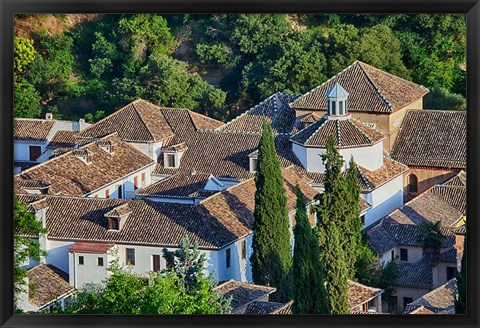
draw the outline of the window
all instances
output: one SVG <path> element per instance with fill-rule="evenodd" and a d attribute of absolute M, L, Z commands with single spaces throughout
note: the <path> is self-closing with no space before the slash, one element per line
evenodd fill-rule
<path fill-rule="evenodd" d="M 127 248 L 126 251 L 126 264 L 129 265 L 135 265 L 135 249 Z"/>
<path fill-rule="evenodd" d="M 410 174 L 408 178 L 408 184 L 407 191 L 411 193 L 417 193 L 418 191 L 418 179 L 415 174 Z"/>
<path fill-rule="evenodd" d="M 331 104 L 331 115 L 336 115 L 336 102 L 332 101 Z"/>
<path fill-rule="evenodd" d="M 391 252 L 391 261 L 394 261 L 395 257 L 395 253 L 393 249 Z"/>
<path fill-rule="evenodd" d="M 134 178 L 134 184 L 133 182 L 134 186 L 134 190 L 137 190 L 138 188 L 138 178 L 136 175 Z"/>
<path fill-rule="evenodd" d="M 146 182 L 146 177 L 145 173 L 142 173 L 141 175 L 141 179 L 142 187 L 145 186 Z"/>
<path fill-rule="evenodd" d="M 122 185 L 119 185 L 117 189 L 118 198 L 122 198 L 123 194 L 122 192 L 123 190 Z"/>
<path fill-rule="evenodd" d="M 29 149 L 29 160 L 32 161 L 36 161 L 37 159 L 41 154 L 41 147 L 39 146 L 30 146 Z"/>
<path fill-rule="evenodd" d="M 242 243 L 242 259 L 246 259 L 246 240 L 243 240 Z"/>
<path fill-rule="evenodd" d="M 403 297 L 403 308 L 405 309 L 407 305 L 408 304 L 413 302 L 413 298 L 409 297 Z"/>
<path fill-rule="evenodd" d="M 252 158 L 254 159 L 251 159 L 252 166 L 251 167 L 251 172 L 255 172 L 257 171 L 258 159 Z"/>
<path fill-rule="evenodd" d="M 361 221 L 362 225 L 365 225 L 365 215 L 362 215 L 361 217 Z"/>
<path fill-rule="evenodd" d="M 109 190 L 105 190 L 105 198 L 109 198 L 110 197 Z"/>
<path fill-rule="evenodd" d="M 457 274 L 457 268 L 455 267 L 446 267 L 446 270 L 447 280 L 453 279 Z"/>
<path fill-rule="evenodd" d="M 84 265 L 84 256 L 79 256 L 78 259 L 78 264 L 80 265 Z"/>
<path fill-rule="evenodd" d="M 391 296 L 389 299 L 389 310 L 390 312 L 394 312 L 398 310 L 398 300 L 397 296 Z"/>
<path fill-rule="evenodd" d="M 104 266 L 104 258 L 102 257 L 98 257 L 97 260 L 97 266 L 102 267 Z"/>
<path fill-rule="evenodd" d="M 156 272 L 160 271 L 160 255 L 152 255 L 152 263 L 153 271 Z"/>
<path fill-rule="evenodd" d="M 173 154 L 168 154 L 166 155 L 167 159 L 167 167 L 173 168 L 174 166 L 175 168 L 175 155 Z"/>
<path fill-rule="evenodd" d="M 343 115 L 344 113 L 344 103 L 343 101 L 339 101 L 339 115 Z"/>
<path fill-rule="evenodd" d="M 119 230 L 119 223 L 118 219 L 114 218 L 109 218 L 109 230 Z"/>
<path fill-rule="evenodd" d="M 226 251 L 226 268 L 230 268 L 231 264 L 231 250 L 229 247 Z"/>
<path fill-rule="evenodd" d="M 403 261 L 408 261 L 408 250 L 406 249 L 401 248 L 400 251 L 400 260 Z"/>

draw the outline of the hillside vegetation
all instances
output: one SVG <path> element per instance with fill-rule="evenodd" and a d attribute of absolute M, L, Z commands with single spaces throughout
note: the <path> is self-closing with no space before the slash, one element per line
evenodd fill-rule
<path fill-rule="evenodd" d="M 424 107 L 439 109 L 465 109 L 466 24 L 464 15 L 291 15 L 282 14 L 262 15 L 253 14 L 237 15 L 230 14 L 208 15 L 138 15 L 18 15 L 15 24 L 15 115 L 25 117 L 41 117 L 47 112 L 54 113 L 55 118 L 68 119 L 84 118 L 90 122 L 95 122 L 131 101 L 140 97 L 162 106 L 185 107 L 221 120 L 228 120 L 277 91 L 289 93 L 305 93 L 337 73 L 357 59 L 427 87 L 432 91 L 425 98 Z"/>

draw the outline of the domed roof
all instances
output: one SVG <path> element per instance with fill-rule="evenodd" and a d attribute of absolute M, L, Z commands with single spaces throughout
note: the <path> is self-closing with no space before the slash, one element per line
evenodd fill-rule
<path fill-rule="evenodd" d="M 325 115 L 323 118 L 308 126 L 297 133 L 290 138 L 292 142 L 309 147 L 326 148 L 327 140 L 330 135 L 334 136 L 336 142 L 337 148 L 349 148 L 370 146 L 384 139 L 384 135 L 380 132 L 366 126 L 361 122 L 353 118 L 337 120 L 328 119 Z"/>

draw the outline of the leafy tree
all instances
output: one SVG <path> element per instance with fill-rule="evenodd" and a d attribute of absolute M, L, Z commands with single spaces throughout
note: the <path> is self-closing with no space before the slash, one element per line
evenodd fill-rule
<path fill-rule="evenodd" d="M 449 92 L 448 90 L 443 88 L 434 86 L 429 89 L 429 93 L 423 98 L 424 104 L 423 108 L 430 109 L 453 110 L 466 110 L 466 99 L 461 95 Z"/>
<path fill-rule="evenodd" d="M 461 269 L 456 278 L 458 292 L 458 296 L 456 296 L 455 303 L 455 314 L 466 314 L 466 295 L 467 285 L 466 280 L 467 276 L 466 271 L 467 273 L 467 260 L 466 255 L 467 249 L 466 236 L 464 239 L 463 253 L 461 263 Z"/>
<path fill-rule="evenodd" d="M 391 29 L 384 25 L 377 25 L 363 30 L 359 42 L 358 55 L 359 53 L 359 59 L 371 65 L 395 75 L 409 79 L 410 75 L 402 60 L 402 54 L 400 42 L 394 36 Z"/>
<path fill-rule="evenodd" d="M 262 127 L 262 134 L 258 149 L 258 170 L 255 176 L 255 182 L 256 186 L 255 199 L 253 237 L 251 262 L 253 281 L 257 284 L 276 287 L 277 291 L 271 297 L 271 301 L 284 302 L 291 298 L 291 290 L 292 282 L 291 278 L 292 258 L 292 252 L 290 240 L 289 222 L 286 193 L 282 175 L 280 163 L 275 150 L 274 139 L 271 127 L 264 121 Z"/>
<path fill-rule="evenodd" d="M 14 229 L 15 233 L 14 240 L 14 284 L 15 298 L 20 292 L 24 292 L 26 283 L 25 280 L 28 271 L 22 268 L 25 262 L 31 259 L 39 261 L 41 256 L 45 256 L 46 252 L 41 249 L 38 239 L 41 236 L 47 233 L 47 231 L 37 219 L 35 215 L 29 212 L 27 205 L 19 201 L 18 196 L 14 196 Z M 17 299 L 15 299 L 15 307 L 18 308 Z"/>
<path fill-rule="evenodd" d="M 437 221 L 436 223 L 432 223 L 427 221 L 423 221 L 420 225 L 421 230 L 417 238 L 418 245 L 422 247 L 423 251 L 423 256 L 431 267 L 435 267 L 439 262 L 440 258 L 440 254 L 444 238 L 446 237 L 442 234 L 441 227 L 441 221 Z"/>
<path fill-rule="evenodd" d="M 320 260 L 318 241 L 313 230 L 310 225 L 308 218 L 304 196 L 297 184 L 296 189 L 297 200 L 296 209 L 296 224 L 294 230 L 295 240 L 293 260 L 294 292 L 294 300 L 291 311 L 295 314 L 329 314 L 329 304 L 328 295 L 325 288 L 323 273 L 323 267 Z"/>
<path fill-rule="evenodd" d="M 130 268 L 126 269 L 121 267 L 116 259 L 109 266 L 110 277 L 100 284 L 89 284 L 77 291 L 74 298 L 74 302 L 63 311 L 56 309 L 56 313 L 83 314 L 226 314 L 231 313 L 231 299 L 226 299 L 214 289 L 215 284 L 212 276 L 204 276 L 203 271 L 205 259 L 204 254 L 200 254 L 197 244 L 190 248 L 188 237 L 185 236 L 177 251 L 172 255 L 175 260 L 174 267 L 158 273 L 152 272 L 147 276 L 143 276 L 132 273 Z M 164 249 L 164 256 L 170 256 L 166 249 Z"/>
<path fill-rule="evenodd" d="M 198 289 L 200 283 L 198 279 L 199 277 L 203 276 L 203 272 L 206 259 L 204 253 L 200 253 L 198 249 L 198 243 L 191 245 L 187 234 L 182 239 L 179 249 L 172 254 L 165 247 L 163 250 L 163 257 L 167 260 L 173 259 L 174 263 L 172 269 L 166 269 L 167 271 L 172 270 L 180 280 L 180 281 L 188 292 Z"/>
<path fill-rule="evenodd" d="M 14 117 L 34 118 L 38 118 L 40 116 L 42 108 L 41 107 L 41 98 L 39 93 L 31 83 L 26 80 L 22 78 L 18 78 L 14 85 Z"/>
<path fill-rule="evenodd" d="M 17 73 L 23 72 L 25 67 L 34 61 L 36 55 L 36 51 L 33 45 L 34 44 L 33 40 L 18 37 L 14 37 L 14 72 Z"/>

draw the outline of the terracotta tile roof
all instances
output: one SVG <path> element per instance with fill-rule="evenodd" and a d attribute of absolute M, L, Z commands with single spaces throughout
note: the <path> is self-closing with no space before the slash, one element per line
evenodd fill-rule
<path fill-rule="evenodd" d="M 132 212 L 131 208 L 130 208 L 128 203 L 124 203 L 126 204 L 122 204 L 114 208 L 110 211 L 104 214 L 105 217 L 110 218 L 119 218 L 123 217 Z"/>
<path fill-rule="evenodd" d="M 290 138 L 291 141 L 309 147 L 326 147 L 328 137 L 332 135 L 335 137 L 337 148 L 345 148 L 369 146 L 374 144 L 385 138 L 381 132 L 367 127 L 362 123 L 356 119 L 352 118 L 343 120 L 331 119 L 325 117 L 321 119 L 301 130 Z"/>
<path fill-rule="evenodd" d="M 464 223 L 463 225 L 459 227 L 452 230 L 453 233 L 459 235 L 465 235 L 466 233 L 466 226 Z"/>
<path fill-rule="evenodd" d="M 350 309 L 354 309 L 354 308 L 367 302 L 383 293 L 382 289 L 371 287 L 349 280 L 348 283 L 349 287 L 349 291 L 348 296 Z"/>
<path fill-rule="evenodd" d="M 183 173 L 177 173 L 142 189 L 136 191 L 136 195 L 141 196 L 149 196 L 158 197 L 162 196 L 173 197 L 195 197 L 201 195 L 208 195 L 204 188 L 211 176 L 210 174 L 198 173 L 194 174 L 182 172 Z"/>
<path fill-rule="evenodd" d="M 276 288 L 259 285 L 256 285 L 238 281 L 232 279 L 225 282 L 219 285 L 215 288 L 220 294 L 227 298 L 232 297 L 231 305 L 233 311 L 234 311 L 274 292 Z"/>
<path fill-rule="evenodd" d="M 432 268 L 425 263 L 422 262 L 413 264 L 409 263 L 396 263 L 397 266 L 400 272 L 400 277 L 395 281 L 394 286 L 412 287 L 423 288 L 432 288 L 433 285 Z"/>
<path fill-rule="evenodd" d="M 466 111 L 426 110 L 412 110 L 406 114 L 391 153 L 392 158 L 409 166 L 434 167 L 452 169 L 466 169 L 466 164 L 467 139 L 466 136 Z"/>
<path fill-rule="evenodd" d="M 217 128 L 223 125 L 224 123 L 220 121 L 214 119 L 207 116 L 202 115 L 192 111 L 188 111 L 188 113 L 194 125 L 197 130 L 212 130 Z"/>
<path fill-rule="evenodd" d="M 463 170 L 462 170 L 458 172 L 458 174 L 446 181 L 443 185 L 452 186 L 462 186 L 466 187 L 466 172 Z"/>
<path fill-rule="evenodd" d="M 402 174 L 408 170 L 408 167 L 402 164 L 397 162 L 386 156 L 384 156 L 384 165 L 380 168 L 376 170 L 371 171 L 363 167 L 359 166 L 359 173 L 358 180 L 362 193 L 368 193 L 372 191 L 396 177 Z M 319 184 L 323 184 L 325 174 L 316 172 L 307 172 L 306 174 L 313 179 L 314 183 Z"/>
<path fill-rule="evenodd" d="M 455 297 L 458 293 L 456 282 L 456 278 L 450 280 L 443 285 L 433 290 L 412 302 L 407 305 L 405 312 L 408 313 L 412 312 L 415 309 L 422 306 L 427 309 L 435 313 L 438 313 L 449 309 L 454 306 L 454 301 Z"/>
<path fill-rule="evenodd" d="M 116 134 L 114 134 L 105 138 L 116 144 L 114 153 L 110 154 L 103 150 L 94 142 L 81 147 L 28 169 L 15 176 L 15 180 L 42 180 L 46 183 L 51 185 L 48 191 L 49 194 L 76 195 L 79 196 L 90 193 L 135 171 L 154 163 L 152 159 L 145 155 L 134 147 L 120 140 Z M 91 154 L 91 163 L 88 165 L 74 155 L 81 152 L 86 152 Z M 17 181 L 15 183 L 25 183 Z"/>
<path fill-rule="evenodd" d="M 55 124 L 55 120 L 30 119 L 18 118 L 14 118 L 14 140 L 19 140 L 42 141 L 46 141 L 52 129 Z"/>
<path fill-rule="evenodd" d="M 418 100 L 428 93 L 428 89 L 414 83 L 388 73 L 359 61 L 355 61 L 354 63 L 332 78 L 299 98 L 289 105 L 293 108 L 309 110 L 326 111 L 326 107 L 327 101 L 326 96 L 327 92 L 335 83 L 339 83 L 350 95 L 348 99 L 348 105 L 349 111 L 358 112 L 391 113 L 401 108 Z"/>
<path fill-rule="evenodd" d="M 262 129 L 262 123 L 264 118 L 271 125 L 274 133 L 291 133 L 296 117 L 295 111 L 289 107 L 288 103 L 297 98 L 299 96 L 285 94 L 277 92 L 254 107 L 245 112 L 218 129 L 222 130 L 250 132 L 255 132 L 260 133 Z"/>
<path fill-rule="evenodd" d="M 434 193 L 430 189 L 414 198 L 387 216 L 387 220 L 391 222 L 403 224 L 414 224 L 418 225 L 422 222 L 426 221 L 434 223 L 440 220 L 443 226 L 448 227 L 453 225 L 459 221 L 463 216 L 464 214 L 447 202 L 446 202 L 444 197 L 440 197 Z"/>
<path fill-rule="evenodd" d="M 258 315 L 275 314 L 291 314 L 291 309 L 293 301 L 285 303 L 270 302 L 262 301 L 256 301 L 249 304 L 244 314 L 254 314 Z"/>
<path fill-rule="evenodd" d="M 141 200 L 130 200 L 56 196 L 45 196 L 49 207 L 46 213 L 46 225 L 49 232 L 49 239 L 73 240 L 79 242 L 124 243 L 136 245 L 171 246 L 175 247 L 179 245 L 184 235 L 188 234 L 191 241 L 198 242 L 200 249 L 217 249 L 224 245 L 218 242 L 216 237 L 217 227 L 200 215 L 194 205 L 173 203 L 160 203 Z M 131 211 L 120 231 L 108 230 L 108 220 L 104 215 L 123 204 L 127 204 Z"/>
<path fill-rule="evenodd" d="M 77 242 L 67 250 L 70 252 L 91 253 L 105 253 L 114 246 L 112 245 L 114 244 L 100 243 L 81 242 Z"/>
<path fill-rule="evenodd" d="M 53 149 L 60 148 L 74 148 L 77 143 L 77 138 L 78 132 L 72 131 L 58 130 L 54 135 L 47 146 L 47 148 Z"/>
<path fill-rule="evenodd" d="M 431 193 L 437 196 L 450 205 L 460 212 L 466 214 L 466 187 L 464 186 L 440 185 L 437 185 L 430 189 Z"/>
<path fill-rule="evenodd" d="M 74 288 L 68 284 L 68 274 L 51 265 L 40 264 L 28 270 L 29 283 L 35 285 L 34 289 L 29 291 L 29 302 L 35 306 L 42 307 L 55 300 L 59 297 L 74 290 Z"/>
<path fill-rule="evenodd" d="M 80 132 L 78 136 L 86 138 L 99 138 L 117 132 L 120 139 L 125 141 L 145 143 L 152 142 L 158 142 L 173 137 L 174 133 L 163 115 L 161 108 L 141 99 L 137 99 L 109 116 L 96 123 Z"/>
<path fill-rule="evenodd" d="M 173 139 L 172 143 L 176 143 L 185 142 L 188 148 L 184 153 L 181 159 L 179 168 L 165 168 L 163 156 L 161 155 L 153 174 L 170 175 L 180 172 L 185 172 L 189 173 L 193 171 L 200 173 L 211 174 L 218 178 L 223 178 L 246 179 L 253 177 L 254 173 L 250 172 L 248 155 L 257 149 L 260 138 L 260 134 L 244 133 L 220 131 L 208 131 L 204 132 L 194 132 L 178 136 Z M 300 165 L 291 148 L 291 144 L 288 140 L 288 136 L 280 135 L 276 135 L 275 140 L 276 149 L 283 168 L 293 163 Z"/>
<path fill-rule="evenodd" d="M 446 250 L 442 252 L 440 256 L 440 260 L 441 262 L 450 263 L 457 263 L 457 249 L 454 247 L 451 248 Z"/>
<path fill-rule="evenodd" d="M 36 180 L 31 180 L 15 179 L 14 182 L 14 191 L 20 193 L 23 191 L 28 190 L 35 190 L 42 191 L 47 190 L 50 186 L 50 184 L 40 179 Z"/>
<path fill-rule="evenodd" d="M 321 115 L 317 114 L 314 112 L 304 115 L 299 117 L 301 122 L 310 124 L 315 122 L 316 121 L 321 119 L 322 117 Z"/>
<path fill-rule="evenodd" d="M 409 314 L 434 314 L 436 313 L 422 306 L 421 306 L 419 307 L 418 307 L 414 310 L 408 313 Z"/>
<path fill-rule="evenodd" d="M 218 227 L 216 237 L 222 245 L 227 243 L 252 233 L 253 223 L 253 214 L 255 202 L 254 195 L 256 190 L 254 178 L 240 183 L 205 199 L 199 203 L 199 210 L 210 222 L 214 222 Z M 287 207 L 290 212 L 295 210 L 296 202 L 295 186 L 298 182 L 305 197 L 307 203 L 311 202 L 318 192 L 309 186 L 310 179 L 304 175 L 295 166 L 282 170 L 287 196 Z M 223 227 L 223 233 L 220 227 Z"/>
<path fill-rule="evenodd" d="M 424 233 L 419 225 L 411 224 L 403 224 L 393 223 L 385 219 L 382 219 L 369 227 L 365 228 L 369 244 L 378 255 L 382 255 L 391 249 L 397 246 L 418 246 L 417 237 Z M 451 248 L 455 242 L 455 237 L 449 228 L 442 228 L 442 234 L 445 236 L 442 247 L 445 248 Z"/>

